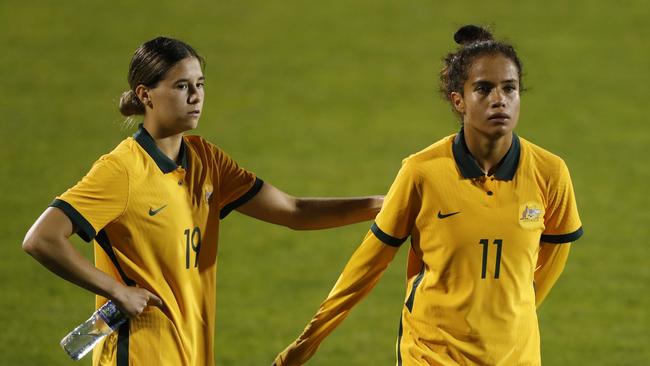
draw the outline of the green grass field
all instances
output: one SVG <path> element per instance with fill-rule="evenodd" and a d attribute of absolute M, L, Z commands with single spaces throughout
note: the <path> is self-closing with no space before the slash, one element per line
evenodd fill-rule
<path fill-rule="evenodd" d="M 650 139 L 648 113 L 650 7 L 644 0 L 459 2 L 366 0 L 313 2 L 303 1 L 115 1 L 101 5 L 79 0 L 34 2 L 9 0 L 0 2 L 1 87 L 0 106 L 2 128 L 0 196 L 0 280 L 0 365 L 72 365 L 59 347 L 58 340 L 93 311 L 93 295 L 53 276 L 19 248 L 25 232 L 52 199 L 80 179 L 95 159 L 134 131 L 123 131 L 116 106 L 119 95 L 127 88 L 126 73 L 131 54 L 141 42 L 160 34 L 176 36 L 195 46 L 207 58 L 207 100 L 198 132 L 223 148 L 245 167 L 289 193 L 308 196 L 342 196 L 386 193 L 402 158 L 457 130 L 455 118 L 436 93 L 440 58 L 453 47 L 452 33 L 464 23 L 492 24 L 497 35 L 515 43 L 523 60 L 528 93 L 524 95 L 518 134 L 562 156 L 570 167 L 586 235 L 575 245 L 565 273 L 539 312 L 544 365 L 650 365 L 650 239 L 650 200 L 648 196 Z M 298 335 L 333 285 L 341 269 L 368 229 L 369 223 L 318 232 L 296 232 L 233 214 L 224 221 L 220 240 L 216 342 L 218 365 L 269 365 L 277 353 Z M 405 248 L 401 251 L 376 289 L 324 343 L 309 365 L 391 365 L 404 291 Z M 92 247 L 75 237 L 74 242 L 90 257 Z"/>

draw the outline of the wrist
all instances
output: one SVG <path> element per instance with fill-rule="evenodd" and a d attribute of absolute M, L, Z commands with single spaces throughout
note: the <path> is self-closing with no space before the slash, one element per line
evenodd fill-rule
<path fill-rule="evenodd" d="M 382 195 L 375 195 L 377 196 L 372 196 L 373 200 L 372 205 L 373 203 L 373 209 L 378 213 L 380 210 L 383 204 L 384 200 L 384 196 Z"/>
<path fill-rule="evenodd" d="M 114 280 L 111 284 L 107 287 L 105 296 L 109 299 L 117 302 L 120 303 L 122 298 L 123 290 L 125 286 L 117 281 Z"/>

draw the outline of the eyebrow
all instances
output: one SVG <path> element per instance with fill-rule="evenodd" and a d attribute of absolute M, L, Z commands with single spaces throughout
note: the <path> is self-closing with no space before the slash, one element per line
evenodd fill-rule
<path fill-rule="evenodd" d="M 489 85 L 493 85 L 495 84 L 491 81 L 485 80 L 479 80 L 471 84 L 474 86 L 487 84 Z M 502 84 L 512 83 L 516 83 L 519 81 L 516 79 L 509 79 L 499 82 Z"/>
<path fill-rule="evenodd" d="M 185 78 L 183 78 L 175 81 L 174 84 L 180 83 L 183 82 L 190 82 L 190 80 Z M 198 81 L 205 81 L 205 77 L 203 76 L 202 76 L 198 78 Z"/>

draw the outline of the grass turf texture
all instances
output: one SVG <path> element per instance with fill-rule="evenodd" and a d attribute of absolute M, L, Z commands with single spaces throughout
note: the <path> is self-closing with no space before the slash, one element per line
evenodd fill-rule
<path fill-rule="evenodd" d="M 647 186 L 650 174 L 646 160 L 650 147 L 646 97 L 650 74 L 647 69 L 650 7 L 643 1 L 508 2 L 358 1 L 299 2 L 204 1 L 113 2 L 101 5 L 76 0 L 31 2 L 8 0 L 0 3 L 0 68 L 3 72 L 0 105 L 2 129 L 0 196 L 2 211 L 0 258 L 1 298 L 0 365 L 71 364 L 57 344 L 62 336 L 92 313 L 92 295 L 54 277 L 19 249 L 24 233 L 53 197 L 75 183 L 97 158 L 133 131 L 122 131 L 116 105 L 120 93 L 127 88 L 126 73 L 131 52 L 143 41 L 161 33 L 186 40 L 207 58 L 207 100 L 198 132 L 223 148 L 245 167 L 289 193 L 309 196 L 378 194 L 387 191 L 402 158 L 457 130 L 456 120 L 436 93 L 439 59 L 453 47 L 451 36 L 464 23 L 495 24 L 496 35 L 514 41 L 525 64 L 525 81 L 530 91 L 523 96 L 519 134 L 563 157 L 571 170 L 586 234 L 574 247 L 566 271 L 539 312 L 542 335 L 542 354 L 545 365 L 638 365 L 650 362 L 648 241 L 650 216 Z M 294 232 L 233 214 L 223 222 L 219 256 L 216 348 L 218 365 L 267 365 L 301 331 L 335 281 L 341 269 L 366 232 L 369 223 L 318 232 Z M 404 247 L 375 290 L 324 343 L 311 365 L 393 365 L 394 345 L 404 290 L 405 252 Z M 78 247 L 90 257 L 91 247 L 77 238 Z"/>

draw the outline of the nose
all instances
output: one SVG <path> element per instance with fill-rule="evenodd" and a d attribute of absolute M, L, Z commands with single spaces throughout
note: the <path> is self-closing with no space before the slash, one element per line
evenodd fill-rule
<path fill-rule="evenodd" d="M 490 96 L 490 104 L 492 108 L 501 108 L 506 106 L 506 98 L 505 93 L 497 88 L 494 88 Z"/>
<path fill-rule="evenodd" d="M 203 97 L 203 91 L 195 86 L 196 85 L 190 85 L 189 88 L 188 103 L 191 104 L 196 104 L 201 102 Z"/>

